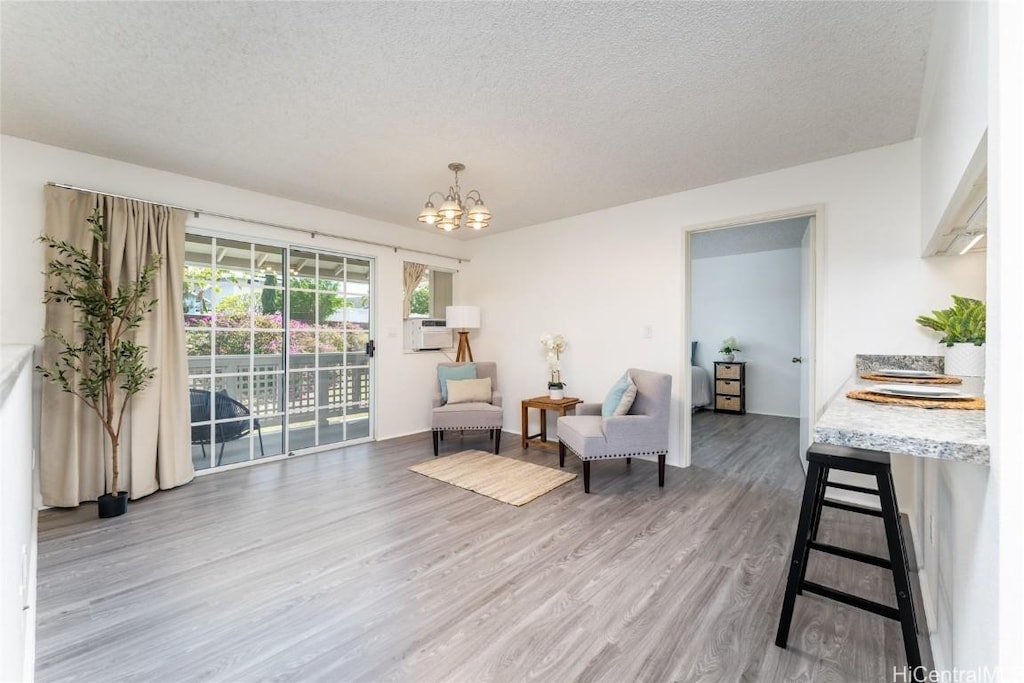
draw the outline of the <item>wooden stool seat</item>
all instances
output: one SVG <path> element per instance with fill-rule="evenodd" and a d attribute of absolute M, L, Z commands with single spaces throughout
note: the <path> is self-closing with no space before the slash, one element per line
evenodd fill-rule
<path fill-rule="evenodd" d="M 776 641 L 777 647 L 786 648 L 796 597 L 805 590 L 900 622 L 909 668 L 916 672 L 922 667 L 908 566 L 906 546 L 900 524 L 889 454 L 883 452 L 817 443 L 813 443 L 807 452 L 808 468 L 800 515 Z M 807 565 L 811 549 L 891 570 L 895 586 L 897 609 L 892 607 L 806 580 Z M 883 558 L 816 541 L 822 510 L 824 506 L 883 518 L 889 557 Z M 825 499 L 828 487 L 879 496 L 881 510 Z M 828 481 L 828 474 L 832 469 L 875 476 L 876 489 Z"/>

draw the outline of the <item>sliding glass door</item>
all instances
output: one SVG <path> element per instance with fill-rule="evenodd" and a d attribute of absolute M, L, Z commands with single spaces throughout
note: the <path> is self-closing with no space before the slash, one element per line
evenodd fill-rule
<path fill-rule="evenodd" d="M 372 259 L 197 235 L 187 235 L 184 310 L 189 363 L 193 463 L 199 470 L 372 437 L 372 388 L 368 345 L 371 338 Z"/>
<path fill-rule="evenodd" d="M 370 261 L 359 258 L 291 249 L 288 255 L 290 267 L 288 302 L 288 388 L 290 415 L 288 435 L 291 450 L 369 437 L 370 395 L 368 344 L 370 337 Z"/>

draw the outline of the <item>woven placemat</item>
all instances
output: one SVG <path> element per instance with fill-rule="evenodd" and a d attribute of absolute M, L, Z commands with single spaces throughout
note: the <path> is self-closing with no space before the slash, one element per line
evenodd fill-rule
<path fill-rule="evenodd" d="M 962 383 L 962 379 L 958 377 L 944 375 L 926 378 L 899 378 L 871 373 L 860 374 L 860 379 L 883 382 L 920 384 L 936 384 L 945 385 Z"/>
<path fill-rule="evenodd" d="M 985 410 L 985 400 L 981 397 L 960 400 L 938 399 L 915 399 L 891 396 L 862 390 L 854 390 L 845 394 L 848 398 L 873 402 L 930 409 Z"/>

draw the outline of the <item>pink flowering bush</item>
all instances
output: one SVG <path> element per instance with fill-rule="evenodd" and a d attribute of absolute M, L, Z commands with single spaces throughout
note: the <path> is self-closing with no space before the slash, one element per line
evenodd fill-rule
<path fill-rule="evenodd" d="M 363 350 L 368 339 L 368 331 L 356 323 L 328 322 L 319 327 L 319 343 L 317 343 L 316 327 L 300 320 L 291 320 L 290 352 L 294 354 L 342 352 L 359 352 Z M 250 314 L 245 312 L 217 312 L 216 355 L 250 354 Z M 257 313 L 252 317 L 254 353 L 276 355 L 282 352 L 284 321 L 281 313 Z M 188 356 L 203 356 L 211 354 L 211 336 L 208 330 L 213 321 L 213 314 L 185 314 L 185 321 Z"/>

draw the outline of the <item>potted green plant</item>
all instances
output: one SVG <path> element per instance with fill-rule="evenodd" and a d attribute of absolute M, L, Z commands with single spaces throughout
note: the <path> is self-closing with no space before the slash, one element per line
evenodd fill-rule
<path fill-rule="evenodd" d="M 546 358 L 550 374 L 548 385 L 549 399 L 560 400 L 564 398 L 564 389 L 566 385 L 560 378 L 560 355 L 566 348 L 567 342 L 561 334 L 552 335 L 546 334 L 541 337 L 541 342 L 547 352 Z"/>
<path fill-rule="evenodd" d="M 920 315 L 916 318 L 916 322 L 925 327 L 942 333 L 941 343 L 947 346 L 945 357 L 945 373 L 962 376 L 983 376 L 985 371 L 986 307 L 984 301 L 956 295 L 952 295 L 954 304 L 951 308 L 933 311 L 931 316 Z"/>
<path fill-rule="evenodd" d="M 77 397 L 97 415 L 110 446 L 112 476 L 98 500 L 99 516 L 103 518 L 124 514 L 127 509 L 128 491 L 117 491 L 119 478 L 119 446 L 125 411 L 132 396 L 140 392 L 154 376 L 156 368 L 145 365 L 145 347 L 134 343 L 133 332 L 158 302 L 150 294 L 160 263 L 160 255 L 153 255 L 151 264 L 142 267 L 135 278 L 113 286 L 109 266 L 109 246 L 101 212 L 97 208 L 87 220 L 95 242 L 95 256 L 66 242 L 44 235 L 39 239 L 57 255 L 47 264 L 48 285 L 44 291 L 44 303 L 64 304 L 73 308 L 77 333 L 68 337 L 54 329 L 45 334 L 60 347 L 53 364 L 36 366 L 36 371 L 64 391 Z"/>
<path fill-rule="evenodd" d="M 723 354 L 723 360 L 727 362 L 733 362 L 735 357 L 734 353 L 741 351 L 735 338 L 731 336 L 722 341 L 719 352 Z"/>

